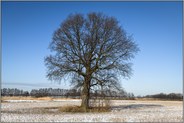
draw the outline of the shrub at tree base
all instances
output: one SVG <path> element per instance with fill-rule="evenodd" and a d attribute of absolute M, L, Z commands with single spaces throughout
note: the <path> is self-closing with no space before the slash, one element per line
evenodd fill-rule
<path fill-rule="evenodd" d="M 111 109 L 110 105 L 106 105 L 104 104 L 103 106 L 99 105 L 100 106 L 90 107 L 89 108 L 87 111 L 85 110 L 80 106 L 70 106 L 60 107 L 59 110 L 61 112 L 72 112 L 73 113 L 82 112 L 80 113 L 85 112 L 110 112 L 111 110 Z"/>

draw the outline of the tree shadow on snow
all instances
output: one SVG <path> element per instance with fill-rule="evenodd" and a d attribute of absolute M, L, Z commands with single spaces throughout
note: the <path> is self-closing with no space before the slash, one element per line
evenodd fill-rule
<path fill-rule="evenodd" d="M 123 105 L 115 106 L 111 106 L 112 109 L 122 110 L 123 109 L 132 109 L 145 108 L 150 108 L 163 107 L 162 105 L 150 104 L 132 104 L 130 105 Z"/>

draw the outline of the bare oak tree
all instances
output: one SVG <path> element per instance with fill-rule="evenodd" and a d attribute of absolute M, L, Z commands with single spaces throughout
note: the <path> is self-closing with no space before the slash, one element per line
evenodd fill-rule
<path fill-rule="evenodd" d="M 127 36 L 125 30 L 120 26 L 118 22 L 114 17 L 110 17 L 105 15 L 101 13 L 90 13 L 85 16 L 80 14 L 69 15 L 67 19 L 63 21 L 58 29 L 54 33 L 52 41 L 49 47 L 56 54 L 45 57 L 45 63 L 48 69 L 47 77 L 51 80 L 60 80 L 64 77 L 69 75 L 72 79 L 72 83 L 78 83 L 75 85 L 82 88 L 82 101 L 81 106 L 86 112 L 89 107 L 90 89 L 96 86 L 100 86 L 115 87 L 119 88 L 119 83 L 118 81 L 119 77 L 130 77 L 131 73 L 131 67 L 130 60 L 134 57 L 135 53 L 139 50 L 136 44 L 132 40 L 131 36 Z"/>

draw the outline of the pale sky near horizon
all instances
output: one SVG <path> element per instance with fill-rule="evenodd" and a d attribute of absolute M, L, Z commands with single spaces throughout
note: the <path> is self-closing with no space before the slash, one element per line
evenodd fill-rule
<path fill-rule="evenodd" d="M 44 58 L 51 53 L 48 46 L 51 41 L 53 33 L 67 16 L 72 13 L 80 13 L 85 14 L 91 12 L 101 12 L 107 15 L 112 16 L 118 19 L 119 23 L 128 33 L 133 35 L 135 42 L 139 45 L 140 51 L 131 62 L 133 63 L 133 74 L 131 78 L 127 80 L 121 79 L 121 83 L 124 89 L 128 92 L 132 92 L 136 95 L 144 95 L 164 92 L 162 93 L 182 93 L 183 86 L 182 61 L 182 2 L 163 2 L 157 1 L 159 2 L 2 2 L 1 6 L 2 8 L 2 65 L 2 87 L 18 88 L 28 90 L 35 88 L 47 87 L 60 88 L 69 88 L 70 86 L 67 80 L 59 85 L 46 79 L 46 68 L 44 64 Z"/>

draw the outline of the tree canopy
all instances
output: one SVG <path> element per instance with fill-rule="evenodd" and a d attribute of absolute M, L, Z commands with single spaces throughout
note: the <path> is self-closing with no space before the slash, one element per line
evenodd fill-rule
<path fill-rule="evenodd" d="M 82 90 L 82 102 L 81 106 L 87 109 L 88 107 L 89 96 L 90 98 L 89 92 L 93 89 L 100 87 L 107 88 L 120 88 L 119 77 L 130 77 L 132 69 L 130 61 L 139 50 L 137 44 L 133 41 L 132 37 L 127 35 L 126 31 L 120 26 L 116 18 L 105 15 L 101 13 L 97 13 L 93 12 L 88 14 L 85 16 L 81 14 L 71 14 L 63 21 L 58 29 L 54 33 L 52 41 L 49 47 L 55 54 L 50 55 L 45 58 L 45 62 L 48 69 L 47 76 L 50 80 L 60 80 L 69 75 L 71 77 L 72 77 L 71 81 L 77 89 L 79 86 Z"/>

